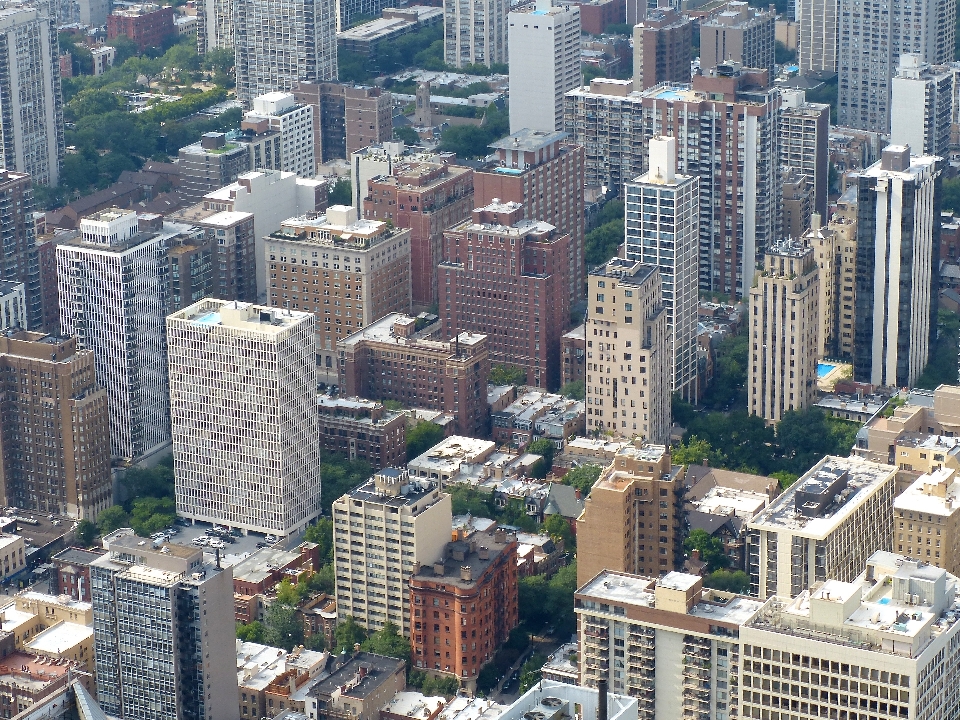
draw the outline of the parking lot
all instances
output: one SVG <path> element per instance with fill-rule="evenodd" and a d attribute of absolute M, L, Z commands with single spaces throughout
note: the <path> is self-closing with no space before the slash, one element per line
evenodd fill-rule
<path fill-rule="evenodd" d="M 247 557 L 258 550 L 257 544 L 266 542 L 264 536 L 259 534 L 250 533 L 250 534 L 238 537 L 233 537 L 234 543 L 225 542 L 225 548 L 221 550 L 221 558 L 227 564 L 234 564 Z M 213 525 L 202 523 L 188 526 L 177 526 L 179 532 L 170 542 L 186 545 L 192 545 L 192 541 L 197 537 L 204 536 L 206 530 L 210 529 Z M 214 556 L 214 550 L 209 547 L 203 547 L 204 552 Z"/>

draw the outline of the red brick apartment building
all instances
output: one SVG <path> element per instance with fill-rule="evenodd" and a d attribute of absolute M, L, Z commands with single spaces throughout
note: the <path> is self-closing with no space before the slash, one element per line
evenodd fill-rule
<path fill-rule="evenodd" d="M 438 269 L 441 292 L 439 310 L 445 338 L 465 330 L 487 334 L 492 361 L 525 368 L 527 385 L 554 389 L 560 386 L 560 340 L 570 318 L 570 297 L 568 293 L 570 237 L 546 222 L 523 219 L 523 206 L 516 202 L 490 203 L 473 211 L 473 217 L 444 233 L 444 261 Z"/>
<path fill-rule="evenodd" d="M 410 580 L 412 658 L 415 666 L 442 675 L 455 675 L 467 688 L 473 688 L 481 666 L 490 660 L 518 623 L 517 571 L 517 537 L 498 529 L 492 532 L 477 533 L 447 544 L 441 561 L 421 568 Z"/>
<path fill-rule="evenodd" d="M 167 37 L 177 32 L 174 23 L 174 11 L 172 6 L 161 7 L 154 4 L 144 4 L 116 11 L 107 17 L 107 33 L 108 39 L 113 39 L 121 35 L 125 35 L 136 43 L 140 52 L 149 47 L 160 47 Z"/>

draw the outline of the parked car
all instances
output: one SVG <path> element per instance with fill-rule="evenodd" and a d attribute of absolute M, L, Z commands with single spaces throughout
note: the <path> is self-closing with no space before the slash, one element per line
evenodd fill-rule
<path fill-rule="evenodd" d="M 201 547 L 207 545 L 210 540 L 207 536 L 198 536 L 192 540 L 192 544 Z"/>
<path fill-rule="evenodd" d="M 225 543 L 220 539 L 213 539 L 209 541 L 208 546 L 215 549 L 221 549 L 221 550 L 225 548 Z"/>
<path fill-rule="evenodd" d="M 260 541 L 262 542 L 256 542 L 256 549 L 260 549 L 268 547 L 268 543 Z"/>
<path fill-rule="evenodd" d="M 242 533 L 241 529 L 237 528 L 233 528 L 230 530 L 230 534 L 234 537 L 242 537 Z"/>
<path fill-rule="evenodd" d="M 274 544 L 278 541 L 278 537 L 272 534 L 268 534 L 265 538 L 266 543 L 270 544 Z"/>

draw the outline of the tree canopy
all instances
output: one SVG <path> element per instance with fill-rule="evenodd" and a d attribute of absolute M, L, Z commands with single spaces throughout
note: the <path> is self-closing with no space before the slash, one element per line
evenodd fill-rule
<path fill-rule="evenodd" d="M 413 427 L 408 429 L 407 434 L 407 455 L 408 461 L 412 460 L 428 450 L 445 438 L 443 428 L 436 424 L 425 420 L 421 420 Z"/>
<path fill-rule="evenodd" d="M 721 540 L 711 535 L 702 529 L 694 529 L 684 541 L 684 548 L 688 553 L 694 550 L 699 551 L 700 559 L 707 564 L 708 570 L 711 572 L 728 567 L 729 560 L 725 553 L 723 544 Z"/>

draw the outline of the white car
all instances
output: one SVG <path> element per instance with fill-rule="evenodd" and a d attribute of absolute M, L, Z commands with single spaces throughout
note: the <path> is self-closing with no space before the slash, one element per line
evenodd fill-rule
<path fill-rule="evenodd" d="M 202 547 L 208 544 L 209 540 L 208 536 L 198 536 L 192 540 L 192 544 Z"/>
<path fill-rule="evenodd" d="M 206 544 L 211 548 L 217 549 L 221 549 L 221 550 L 225 548 L 225 544 L 223 540 L 217 539 L 212 539 Z"/>
<path fill-rule="evenodd" d="M 272 534 L 268 534 L 265 538 L 265 542 L 269 544 L 273 544 L 277 542 L 278 541 L 278 537 Z"/>

